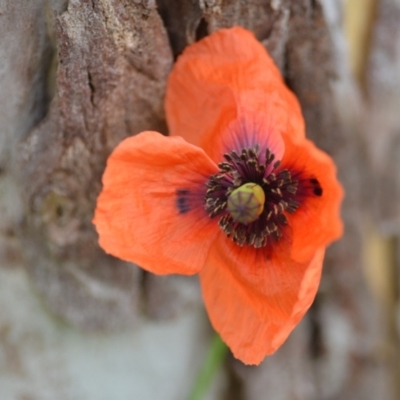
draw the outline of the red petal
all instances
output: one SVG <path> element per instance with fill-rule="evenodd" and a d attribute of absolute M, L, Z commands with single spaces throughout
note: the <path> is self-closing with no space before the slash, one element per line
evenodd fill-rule
<path fill-rule="evenodd" d="M 317 291 L 320 278 L 324 253 L 324 248 L 320 248 L 308 263 L 295 263 L 288 255 L 289 250 L 276 252 L 268 259 L 265 249 L 255 249 L 251 247 L 239 247 L 221 233 L 211 250 L 205 266 L 200 274 L 204 300 L 213 326 L 231 349 L 235 357 L 247 364 L 259 364 L 265 356 L 274 352 L 284 341 L 311 305 Z"/>
<path fill-rule="evenodd" d="M 285 153 L 281 168 L 300 172 L 299 191 L 300 205 L 293 215 L 287 214 L 289 224 L 292 229 L 292 258 L 300 262 L 308 259 L 319 247 L 328 245 L 343 234 L 343 225 L 340 215 L 340 207 L 344 192 L 336 177 L 336 168 L 334 162 L 327 154 L 320 150 L 309 140 L 293 141 L 285 136 Z M 322 192 L 317 195 L 313 192 L 313 187 L 310 183 L 310 179 L 316 179 Z"/>
<path fill-rule="evenodd" d="M 179 58 L 169 77 L 166 101 L 167 119 L 171 134 L 181 136 L 188 141 L 205 149 L 214 161 L 219 161 L 223 153 L 235 148 L 238 140 L 248 142 L 246 135 L 252 137 L 263 147 L 272 147 L 279 154 L 283 144 L 275 143 L 283 133 L 298 138 L 304 138 L 304 124 L 298 101 L 285 85 L 279 71 L 263 47 L 254 37 L 252 33 L 242 28 L 237 27 L 230 29 L 223 29 L 187 48 Z M 245 131 L 238 135 L 231 135 L 233 125 L 241 125 L 245 121 L 250 127 L 260 125 L 258 132 Z"/>
<path fill-rule="evenodd" d="M 202 150 L 187 143 L 182 138 L 167 138 L 155 132 L 144 132 L 120 143 L 109 158 L 103 178 L 104 187 L 98 199 L 94 222 L 100 237 L 99 241 L 102 248 L 107 252 L 122 259 L 136 263 L 147 270 L 159 274 L 177 273 L 182 274 L 194 274 L 202 268 L 213 240 L 218 231 L 218 227 L 205 213 L 203 204 L 205 184 L 209 176 L 217 171 L 217 167 Z"/>

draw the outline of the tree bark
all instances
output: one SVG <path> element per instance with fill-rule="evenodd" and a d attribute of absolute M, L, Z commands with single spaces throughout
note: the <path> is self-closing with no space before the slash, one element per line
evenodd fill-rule
<path fill-rule="evenodd" d="M 5 212 L 0 224 L 0 254 L 6 265 L 18 265 L 23 261 L 30 281 L 50 312 L 85 332 L 116 332 L 135 327 L 144 314 L 153 319 L 168 320 L 200 305 L 201 298 L 196 278 L 158 277 L 142 272 L 138 267 L 106 255 L 97 245 L 97 237 L 91 221 L 107 157 L 115 146 L 124 138 L 144 130 L 155 130 L 167 134 L 163 103 L 166 80 L 173 63 L 186 46 L 223 27 L 240 25 L 252 30 L 277 63 L 288 85 L 299 98 L 306 122 L 308 136 L 337 161 L 340 179 L 346 190 L 343 212 L 346 228 L 344 238 L 328 250 L 321 287 L 311 310 L 283 347 L 259 367 L 246 367 L 232 358 L 227 364 L 227 398 L 241 400 L 279 399 L 330 400 L 338 399 L 388 400 L 397 398 L 393 375 L 397 367 L 393 357 L 382 352 L 387 339 L 387 322 L 371 296 L 362 274 L 362 255 L 365 225 L 365 210 L 373 209 L 383 229 L 393 235 L 398 235 L 400 223 L 400 181 L 397 175 L 400 150 L 399 130 L 400 56 L 398 19 L 399 7 L 394 0 L 380 0 L 367 76 L 368 104 L 362 98 L 362 93 L 350 74 L 342 31 L 343 11 L 341 2 L 333 0 L 81 0 L 34 1 L 22 6 L 9 0 L 0 0 L 0 58 L 6 61 L 0 71 L 2 104 L 0 119 L 4 132 L 0 144 L 0 189 L 6 194 L 0 201 Z M 376 189 L 371 190 L 371 175 Z"/>

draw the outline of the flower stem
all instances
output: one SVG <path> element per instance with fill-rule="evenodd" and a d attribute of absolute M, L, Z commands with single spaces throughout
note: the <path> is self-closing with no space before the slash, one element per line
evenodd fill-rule
<path fill-rule="evenodd" d="M 212 341 L 207 355 L 203 365 L 200 370 L 196 381 L 188 398 L 188 400 L 203 400 L 214 378 L 216 373 L 221 365 L 225 359 L 228 349 L 224 342 L 221 339 L 219 335 L 216 332 Z"/>

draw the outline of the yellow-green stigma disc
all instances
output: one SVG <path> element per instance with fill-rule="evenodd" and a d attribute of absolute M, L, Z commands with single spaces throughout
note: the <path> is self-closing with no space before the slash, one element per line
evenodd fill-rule
<path fill-rule="evenodd" d="M 259 185 L 250 182 L 245 184 L 234 190 L 232 192 L 229 196 L 227 202 L 227 210 L 231 215 L 234 221 L 244 224 L 248 224 L 256 220 L 260 215 L 263 212 L 265 200 L 265 194 L 263 189 Z"/>

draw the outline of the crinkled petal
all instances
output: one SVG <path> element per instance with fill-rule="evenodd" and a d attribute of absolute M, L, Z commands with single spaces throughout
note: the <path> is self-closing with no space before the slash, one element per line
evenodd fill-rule
<path fill-rule="evenodd" d="M 278 154 L 283 147 L 279 135 L 284 133 L 297 138 L 304 138 L 304 123 L 298 101 L 285 85 L 279 71 L 263 47 L 255 38 L 252 33 L 240 27 L 223 29 L 188 47 L 178 59 L 169 77 L 166 99 L 166 112 L 171 135 L 182 136 L 188 141 L 205 149 L 213 160 L 219 161 L 223 153 L 248 143 L 250 139 L 259 143 L 261 147 L 271 147 Z M 250 127 L 254 126 L 262 128 L 252 132 L 246 131 L 238 135 L 231 135 L 232 128 L 244 123 Z"/>
<path fill-rule="evenodd" d="M 290 258 L 288 248 L 268 254 L 264 249 L 256 249 L 247 246 L 239 247 L 221 233 L 211 249 L 205 265 L 200 274 L 203 295 L 212 325 L 231 349 L 235 357 L 247 364 L 259 364 L 265 356 L 274 352 L 284 341 L 311 305 L 317 291 L 320 279 L 324 252 L 324 248 L 319 248 L 311 259 L 306 263 L 297 263 Z"/>
<path fill-rule="evenodd" d="M 275 100 L 277 99 L 276 93 L 266 97 L 262 91 L 248 91 L 242 93 L 238 98 L 236 104 L 237 115 L 235 119 L 230 121 L 226 127 L 221 127 L 221 131 L 216 130 L 211 132 L 212 135 L 204 135 L 201 146 L 210 157 L 217 162 L 223 158 L 224 153 L 228 153 L 234 149 L 239 155 L 244 148 L 253 148 L 257 145 L 259 145 L 262 156 L 267 148 L 274 153 L 276 160 L 281 160 L 284 153 L 284 142 L 281 134 L 282 131 L 280 110 L 276 106 Z M 262 108 L 257 102 L 258 98 L 262 98 Z M 261 162 L 265 161 L 261 155 Z"/>
<path fill-rule="evenodd" d="M 209 176 L 217 171 L 217 167 L 201 149 L 187 143 L 181 138 L 165 137 L 155 132 L 144 132 L 136 136 L 128 138 L 119 144 L 109 158 L 103 178 L 103 189 L 98 199 L 94 220 L 99 236 L 99 243 L 106 252 L 122 259 L 136 263 L 145 269 L 157 274 L 177 273 L 182 274 L 193 274 L 199 271 L 203 266 L 212 242 L 218 233 L 218 227 L 207 215 L 204 210 L 205 184 Z"/>
<path fill-rule="evenodd" d="M 340 217 L 340 207 L 344 192 L 336 176 L 336 167 L 333 161 L 327 154 L 320 150 L 309 140 L 303 140 L 297 143 L 285 136 L 285 154 L 281 166 L 290 170 L 299 181 L 298 190 L 296 196 L 300 206 L 292 215 L 288 213 L 288 218 L 292 231 L 292 258 L 300 262 L 308 259 L 320 246 L 327 246 L 333 241 L 338 239 L 343 233 L 343 223 Z"/>

